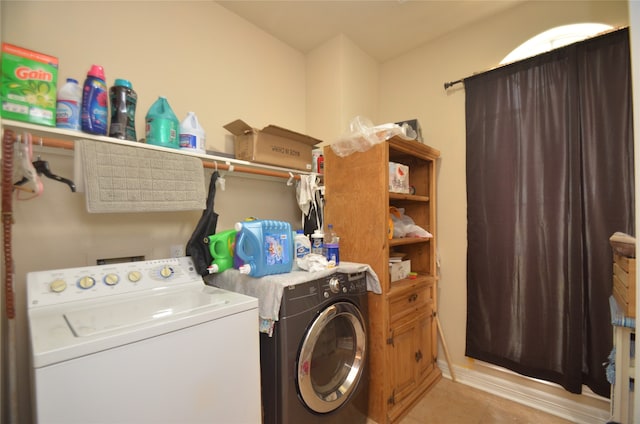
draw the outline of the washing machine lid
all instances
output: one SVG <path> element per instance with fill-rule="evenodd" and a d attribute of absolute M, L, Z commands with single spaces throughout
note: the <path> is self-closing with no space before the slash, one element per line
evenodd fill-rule
<path fill-rule="evenodd" d="M 64 313 L 64 317 L 75 337 L 87 337 L 122 329 L 173 317 L 181 314 L 190 313 L 201 308 L 213 308 L 218 311 L 222 310 L 221 306 L 227 305 L 230 301 L 226 298 L 211 295 L 199 290 L 191 290 L 172 293 L 161 293 L 142 298 L 132 298 L 124 301 L 70 310 Z"/>
<path fill-rule="evenodd" d="M 29 315 L 30 334 L 34 365 L 37 368 L 123 345 L 202 323 L 222 318 L 229 315 L 253 309 L 257 310 L 258 300 L 248 296 L 201 284 L 196 284 L 178 289 L 139 293 L 114 299 L 93 301 L 77 302 L 30 310 Z"/>

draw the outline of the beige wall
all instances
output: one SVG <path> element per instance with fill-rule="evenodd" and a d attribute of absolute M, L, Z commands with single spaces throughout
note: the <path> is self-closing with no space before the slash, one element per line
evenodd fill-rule
<path fill-rule="evenodd" d="M 95 1 L 3 1 L 2 40 L 59 57 L 59 82 L 70 76 L 82 82 L 92 64 L 103 65 L 109 87 L 117 77 L 129 79 L 138 95 L 136 126 L 139 139 L 144 137 L 144 117 L 150 106 L 161 95 L 165 96 L 181 121 L 188 111 L 194 111 L 207 133 L 207 148 L 231 152 L 230 138 L 223 125 L 239 117 L 251 125 L 260 127 L 273 123 L 301 132 L 305 130 L 305 59 L 303 55 L 288 47 L 213 2 L 191 1 L 139 1 L 127 2 Z"/>
<path fill-rule="evenodd" d="M 351 119 L 357 116 L 363 116 L 377 123 L 379 98 L 378 94 L 379 64 L 362 50 L 347 37 L 340 34 L 315 49 L 306 56 L 307 66 L 307 131 L 328 143 L 335 142 L 342 135 L 348 132 Z"/>
<path fill-rule="evenodd" d="M 441 261 L 439 295 L 439 313 L 454 367 L 477 369 L 477 364 L 465 356 L 466 296 L 466 214 L 464 88 L 459 84 L 445 92 L 442 83 L 456 80 L 497 66 L 506 55 L 527 39 L 546 30 L 560 25 L 585 22 L 601 22 L 616 26 L 628 26 L 628 2 L 535 1 L 525 3 L 489 19 L 454 32 L 381 66 L 380 118 L 383 123 L 419 117 L 426 143 L 441 150 L 438 178 L 438 249 Z"/>
<path fill-rule="evenodd" d="M 71 76 L 82 82 L 91 64 L 100 64 L 104 67 L 109 87 L 116 78 L 128 78 L 139 96 L 136 119 L 138 137 L 144 137 L 144 118 L 149 107 L 160 95 L 165 95 L 180 121 L 188 111 L 195 111 L 207 135 L 207 148 L 233 153 L 232 138 L 221 126 L 239 117 L 257 128 L 272 123 L 302 132 L 306 129 L 305 57 L 214 3 L 198 1 L 71 2 L 1 1 L 0 8 L 2 18 L 0 35 L 3 41 L 57 56 L 60 60 L 59 81 Z M 28 423 L 30 412 L 27 336 L 25 308 L 25 274 L 29 271 L 79 266 L 95 262 L 96 258 L 143 254 L 149 259 L 170 257 L 170 245 L 186 243 L 202 212 L 119 214 L 87 214 L 83 195 L 70 193 L 68 186 L 44 178 L 45 191 L 42 197 L 31 201 L 14 203 L 15 218 L 13 251 L 16 265 L 17 341 L 19 408 L 19 422 Z M 285 181 L 257 179 L 238 174 L 226 173 L 226 191 L 217 190 L 216 210 L 219 214 L 218 230 L 231 229 L 235 222 L 249 216 L 288 221 L 299 228 L 300 214 L 295 198 L 295 188 L 286 186 Z M 57 150 L 44 152 L 41 157 L 50 163 L 52 172 L 73 179 L 73 158 Z"/>
<path fill-rule="evenodd" d="M 5 1 L 0 2 L 1 40 L 60 57 L 60 80 L 70 76 L 82 81 L 92 63 L 104 65 L 109 86 L 115 78 L 129 78 L 138 94 L 137 132 L 142 137 L 145 112 L 158 95 L 165 95 L 179 118 L 194 110 L 207 133 L 207 149 L 232 152 L 231 138 L 221 126 L 238 117 L 259 128 L 272 122 L 328 141 L 340 135 L 355 115 L 367 116 L 377 123 L 419 118 L 427 143 L 441 150 L 438 191 L 438 245 L 441 258 L 440 315 L 455 367 L 479 368 L 464 356 L 466 305 L 466 225 L 464 91 L 460 85 L 445 92 L 442 84 L 493 67 L 518 44 L 539 32 L 561 24 L 592 21 L 621 25 L 628 24 L 627 2 L 532 1 L 478 24 L 469 26 L 389 62 L 377 65 L 346 37 L 338 36 L 305 57 L 212 2 L 45 2 Z M 81 265 L 96 257 L 122 253 L 164 257 L 169 256 L 169 246 L 187 241 L 200 212 L 185 213 L 92 215 L 85 212 L 83 196 L 70 194 L 66 186 L 45 179 L 45 194 L 40 199 L 15 204 L 14 251 L 17 278 L 20 422 L 29 416 L 28 357 L 24 303 L 24 276 L 27 271 Z M 219 229 L 229 228 L 235 221 L 250 215 L 299 222 L 293 189 L 282 182 L 258 180 L 229 174 L 226 192 L 217 192 L 216 209 L 220 214 Z M 56 172 L 64 176 L 73 175 L 71 158 L 57 152 L 42 153 Z"/>

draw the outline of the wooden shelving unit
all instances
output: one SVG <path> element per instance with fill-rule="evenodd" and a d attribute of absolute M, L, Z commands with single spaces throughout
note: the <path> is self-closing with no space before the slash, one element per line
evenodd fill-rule
<path fill-rule="evenodd" d="M 620 316 L 616 317 L 620 325 L 613 325 L 613 344 L 615 348 L 615 382 L 611 390 L 611 413 L 613 421 L 623 424 L 633 424 L 634 408 L 635 344 L 635 327 L 628 326 L 630 322 L 635 321 L 636 273 L 636 259 L 615 253 L 613 253 L 613 273 L 612 280 L 613 296 L 619 308 Z"/>
<path fill-rule="evenodd" d="M 440 154 L 438 150 L 416 141 L 396 136 L 367 150 L 344 157 L 337 156 L 329 146 L 324 149 L 325 163 L 325 223 L 332 224 L 341 238 L 341 256 L 343 260 L 369 264 L 380 278 L 382 295 L 369 293 L 369 336 L 370 386 L 369 417 L 380 424 L 397 422 L 441 376 L 437 363 L 436 291 L 437 287 L 436 262 L 436 161 Z M 419 226 L 432 234 L 433 238 L 407 238 L 389 239 L 390 206 L 401 208 Z M 415 194 L 389 193 L 389 161 L 409 166 L 409 182 Z M 411 262 L 411 271 L 418 273 L 416 278 L 391 282 L 388 265 L 390 252 L 402 252 Z"/>

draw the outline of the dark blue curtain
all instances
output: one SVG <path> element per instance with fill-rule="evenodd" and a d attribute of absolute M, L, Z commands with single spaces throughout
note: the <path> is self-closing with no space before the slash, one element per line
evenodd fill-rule
<path fill-rule="evenodd" d="M 466 153 L 468 218 L 466 356 L 502 366 L 524 375 L 557 383 L 572 393 L 580 393 L 583 383 L 602 396 L 609 397 L 610 388 L 603 368 L 612 347 L 612 332 L 608 301 L 612 287 L 612 254 L 608 238 L 616 231 L 634 234 L 634 178 L 631 87 L 628 28 L 623 29 L 465 79 L 467 149 Z"/>

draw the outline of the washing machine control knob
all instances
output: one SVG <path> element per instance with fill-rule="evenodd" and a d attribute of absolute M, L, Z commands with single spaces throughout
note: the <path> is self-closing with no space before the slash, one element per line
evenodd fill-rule
<path fill-rule="evenodd" d="M 106 285 L 110 286 L 114 286 L 118 284 L 119 282 L 119 276 L 114 273 L 110 273 L 105 276 L 103 280 Z"/>
<path fill-rule="evenodd" d="M 337 278 L 334 277 L 330 279 L 329 283 L 329 287 L 332 293 L 339 293 L 340 291 L 340 280 Z"/>
<path fill-rule="evenodd" d="M 173 270 L 172 268 L 168 266 L 164 266 L 160 271 L 160 275 L 164 278 L 168 278 L 173 275 Z"/>
<path fill-rule="evenodd" d="M 135 271 L 130 271 L 128 274 L 128 278 L 130 282 L 135 283 L 139 282 L 142 278 L 142 274 L 140 271 L 134 270 Z"/>
<path fill-rule="evenodd" d="M 50 283 L 50 290 L 55 293 L 59 293 L 65 290 L 67 286 L 65 280 L 61 279 L 57 279 Z"/>
<path fill-rule="evenodd" d="M 83 289 L 87 289 L 92 288 L 95 284 L 95 279 L 89 276 L 84 276 L 78 280 L 78 286 Z"/>

